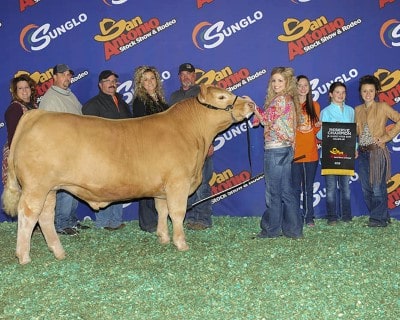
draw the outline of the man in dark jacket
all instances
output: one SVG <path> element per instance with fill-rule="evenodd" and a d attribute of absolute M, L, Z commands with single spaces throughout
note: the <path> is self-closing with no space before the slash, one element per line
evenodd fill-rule
<path fill-rule="evenodd" d="M 121 95 L 117 91 L 118 75 L 110 70 L 105 70 L 100 73 L 98 81 L 99 91 L 98 95 L 90 99 L 82 108 L 82 113 L 85 115 L 90 115 L 112 119 L 118 119 L 131 118 L 132 116 L 129 106 L 123 99 Z M 123 228 L 125 225 L 122 221 L 123 211 L 123 207 L 121 203 L 115 203 L 117 204 L 112 204 L 96 212 L 96 219 L 95 226 L 98 228 L 103 228 L 112 231 Z"/>
<path fill-rule="evenodd" d="M 118 75 L 110 70 L 105 70 L 100 73 L 99 78 L 98 87 L 99 85 L 99 93 L 88 101 L 82 108 L 82 113 L 85 115 L 92 115 L 112 119 L 118 119 L 131 118 L 132 116 L 129 106 L 123 99 L 121 95 L 117 91 Z"/>

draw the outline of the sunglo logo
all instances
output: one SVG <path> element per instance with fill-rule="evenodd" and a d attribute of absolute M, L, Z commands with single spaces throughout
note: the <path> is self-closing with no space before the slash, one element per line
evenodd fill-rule
<path fill-rule="evenodd" d="M 308 52 L 326 42 L 329 41 L 337 36 L 361 23 L 361 19 L 355 20 L 346 25 L 343 18 L 337 18 L 329 22 L 325 16 L 322 16 L 317 19 L 312 21 L 308 19 L 301 21 L 295 18 L 288 18 L 283 24 L 285 34 L 279 35 L 277 39 L 283 42 L 288 42 L 288 48 L 289 60 L 293 60 L 297 55 L 303 55 Z"/>
<path fill-rule="evenodd" d="M 194 44 L 197 48 L 201 50 L 208 49 L 212 49 L 217 47 L 223 43 L 226 37 L 229 37 L 255 23 L 263 18 L 263 13 L 260 11 L 255 11 L 252 16 L 248 16 L 230 25 L 231 26 L 224 27 L 225 24 L 224 21 L 219 21 L 216 23 L 212 24 L 209 22 L 201 22 L 194 27 L 192 34 L 192 40 Z"/>
<path fill-rule="evenodd" d="M 386 6 L 386 5 L 390 3 L 394 3 L 396 1 L 394 0 L 380 0 L 379 3 L 379 7 L 382 8 Z"/>
<path fill-rule="evenodd" d="M 172 26 L 176 23 L 175 18 L 161 25 L 159 19 L 155 18 L 152 18 L 144 23 L 141 17 L 137 16 L 131 20 L 127 21 L 123 19 L 116 21 L 110 18 L 103 18 L 99 25 L 101 34 L 95 36 L 94 38 L 96 41 L 104 43 L 104 48 L 105 60 L 109 60 L 113 56 L 118 55 L 127 50 L 163 31 Z"/>
<path fill-rule="evenodd" d="M 398 69 L 394 71 L 390 71 L 385 69 L 378 69 L 374 74 L 380 81 L 382 89 L 380 93 L 378 94 L 379 100 L 387 103 L 392 106 L 395 104 L 400 102 L 400 70 Z"/>
<path fill-rule="evenodd" d="M 220 70 L 210 70 L 206 72 L 202 70 L 198 70 L 197 75 L 198 80 L 196 82 L 199 84 L 209 84 L 213 85 L 218 86 L 229 91 L 233 91 L 266 74 L 266 69 L 262 69 L 252 74 L 250 72 L 248 68 L 243 68 L 235 72 L 234 73 L 231 67 L 228 66 Z"/>
<path fill-rule="evenodd" d="M 115 5 L 119 5 L 127 2 L 129 0 L 103 0 L 103 4 L 104 3 L 108 6 Z"/>
<path fill-rule="evenodd" d="M 357 69 L 350 69 L 348 72 L 338 75 L 332 79 L 328 82 L 320 84 L 320 79 L 317 78 L 310 80 L 311 87 L 313 98 L 313 100 L 318 100 L 320 97 L 320 95 L 327 94 L 332 83 L 338 81 L 345 83 L 353 79 L 357 78 L 357 77 L 359 73 Z"/>
<path fill-rule="evenodd" d="M 381 26 L 380 33 L 380 38 L 382 42 L 385 46 L 389 48 L 394 47 L 400 47 L 400 21 L 395 19 L 391 19 L 387 21 Z"/>
<path fill-rule="evenodd" d="M 388 203 L 388 207 L 389 209 L 393 209 L 400 206 L 400 173 L 398 173 L 391 177 L 391 178 L 387 183 Z"/>
<path fill-rule="evenodd" d="M 51 41 L 79 26 L 82 23 L 86 22 L 88 18 L 85 13 L 81 13 L 77 19 L 74 18 L 55 28 L 50 30 L 51 26 L 48 22 L 40 27 L 34 24 L 30 24 L 23 28 L 20 34 L 20 44 L 23 49 L 28 52 L 35 51 L 39 51 L 45 48 L 49 45 Z M 31 45 L 27 47 L 25 44 L 25 41 Z M 27 38 L 27 41 L 24 40 Z"/>
<path fill-rule="evenodd" d="M 241 122 L 240 124 L 232 126 L 229 130 L 225 131 L 224 132 L 224 133 L 217 136 L 214 140 L 214 151 L 216 151 L 222 148 L 226 142 L 235 139 L 243 133 L 245 133 L 248 129 L 253 127 L 253 126 L 250 120 L 246 122 Z"/>
<path fill-rule="evenodd" d="M 20 12 L 22 12 L 27 8 L 35 5 L 41 1 L 39 0 L 22 0 L 18 1 L 20 2 Z"/>

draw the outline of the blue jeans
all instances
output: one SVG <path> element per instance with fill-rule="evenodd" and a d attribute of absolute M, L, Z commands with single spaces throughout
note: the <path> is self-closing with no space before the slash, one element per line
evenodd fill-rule
<path fill-rule="evenodd" d="M 122 222 L 123 209 L 123 205 L 119 203 L 115 203 L 117 204 L 112 204 L 108 206 L 105 208 L 101 209 L 95 214 L 96 216 L 95 226 L 98 228 L 110 227 L 114 228 L 120 226 Z"/>
<path fill-rule="evenodd" d="M 212 195 L 211 188 L 209 181 L 211 180 L 213 172 L 213 164 L 212 157 L 207 157 L 204 164 L 202 174 L 203 174 L 202 181 L 200 185 L 196 191 L 189 197 L 188 201 L 188 205 L 191 206 L 196 202 L 211 196 Z M 187 211 L 185 221 L 191 223 L 196 222 L 208 227 L 212 227 L 212 208 L 211 199 L 200 203 Z"/>
<path fill-rule="evenodd" d="M 302 236 L 303 229 L 303 225 L 299 210 L 299 204 L 296 198 L 292 180 L 292 170 L 293 150 L 290 146 L 285 148 L 267 149 L 264 152 L 264 171 L 266 187 L 265 198 L 266 196 L 266 209 L 261 219 L 260 225 L 261 229 L 260 237 L 267 237 L 271 238 L 280 236 L 282 234 L 288 237 L 297 238 Z"/>
<path fill-rule="evenodd" d="M 370 157 L 370 152 L 359 152 L 359 158 L 358 156 L 359 166 L 359 174 L 363 195 L 367 208 L 369 212 L 370 221 L 382 222 L 382 223 L 386 222 L 389 218 L 389 213 L 387 203 L 388 203 L 387 186 L 385 179 L 386 173 L 386 167 L 382 175 L 381 182 L 371 185 L 370 180 L 370 165 L 369 161 Z"/>
<path fill-rule="evenodd" d="M 340 218 L 344 221 L 350 221 L 352 218 L 351 212 L 350 193 L 350 176 L 346 175 L 325 175 L 326 187 L 326 200 L 327 212 L 326 219 L 329 221 L 336 221 L 340 219 Z M 337 192 L 339 192 L 339 206 L 340 210 L 337 213 Z"/>
<path fill-rule="evenodd" d="M 298 203 L 302 205 L 302 211 L 300 207 L 300 213 L 302 217 L 306 224 L 314 222 L 313 192 L 313 186 L 316 172 L 318 164 L 318 161 L 314 161 L 312 162 L 305 162 L 293 163 L 292 168 L 292 175 L 296 198 Z M 302 200 L 301 198 L 301 194 L 303 194 Z"/>
<path fill-rule="evenodd" d="M 77 226 L 77 217 L 76 210 L 78 206 L 78 200 L 68 192 L 61 190 L 57 192 L 56 198 L 55 215 L 55 226 L 57 231 L 60 231 L 66 228 L 71 228 Z"/>

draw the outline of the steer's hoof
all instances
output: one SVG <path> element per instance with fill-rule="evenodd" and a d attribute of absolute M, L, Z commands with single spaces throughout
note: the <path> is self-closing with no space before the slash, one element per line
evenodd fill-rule
<path fill-rule="evenodd" d="M 29 255 L 22 255 L 16 254 L 17 257 L 19 261 L 19 264 L 23 265 L 27 264 L 31 262 L 31 259 Z"/>
<path fill-rule="evenodd" d="M 57 244 L 53 246 L 48 246 L 49 249 L 54 255 L 57 260 L 61 260 L 65 259 L 66 255 L 65 251 L 62 246 L 61 244 Z"/>
<path fill-rule="evenodd" d="M 189 247 L 186 242 L 182 243 L 177 244 L 179 243 L 177 243 L 175 244 L 179 252 L 180 251 L 188 251 L 189 249 Z"/>
<path fill-rule="evenodd" d="M 158 240 L 160 244 L 165 245 L 169 244 L 170 242 L 170 238 L 167 236 L 158 236 Z"/>
<path fill-rule="evenodd" d="M 54 254 L 56 259 L 58 260 L 62 260 L 66 258 L 66 256 L 65 252 L 61 252 L 63 253 Z"/>

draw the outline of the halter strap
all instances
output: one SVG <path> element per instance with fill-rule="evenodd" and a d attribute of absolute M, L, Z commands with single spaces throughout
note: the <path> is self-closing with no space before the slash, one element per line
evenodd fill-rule
<path fill-rule="evenodd" d="M 239 96 L 235 96 L 235 98 L 232 104 L 227 105 L 225 108 L 219 108 L 209 104 L 203 103 L 196 97 L 198 103 L 199 103 L 207 108 L 214 110 L 230 111 L 233 107 L 238 97 Z"/>

